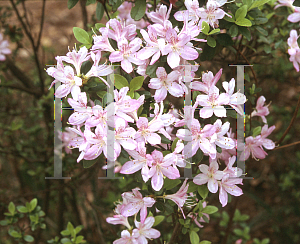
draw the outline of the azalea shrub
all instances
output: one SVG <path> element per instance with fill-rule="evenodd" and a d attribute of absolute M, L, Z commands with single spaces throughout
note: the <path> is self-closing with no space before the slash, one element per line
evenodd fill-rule
<path fill-rule="evenodd" d="M 285 58 L 298 72 L 300 61 L 297 30 L 292 27 L 300 20 L 298 7 L 294 6 L 292 1 L 282 0 L 278 2 L 266 0 L 223 1 L 219 0 L 198 1 L 192 0 L 163 2 L 138 0 L 134 2 L 112 1 L 97 2 L 96 15 L 101 20 L 105 12 L 107 24 L 97 23 L 88 32 L 78 27 L 72 29 L 79 44 L 65 54 L 56 57 L 56 64 L 46 69 L 47 74 L 53 79 L 49 89 L 54 89 L 55 99 L 62 99 L 63 107 L 74 111 L 67 115 L 67 124 L 60 136 L 65 151 L 64 158 L 76 155 L 77 163 L 82 163 L 86 169 L 98 164 L 107 172 L 107 177 L 98 180 L 110 180 L 120 182 L 122 190 L 109 217 L 105 218 L 108 225 L 118 225 L 118 238 L 105 240 L 114 244 L 179 243 L 203 244 L 211 242 L 202 238 L 200 229 L 209 224 L 211 218 L 219 215 L 218 211 L 243 194 L 242 185 L 246 178 L 245 165 L 248 159 L 263 160 L 276 147 L 271 135 L 276 126 L 268 122 L 269 104 L 262 91 L 257 85 L 257 79 L 252 67 L 245 55 L 276 55 L 275 49 L 289 50 Z M 289 14 L 284 23 L 289 29 L 290 36 L 286 38 L 285 30 L 275 27 L 269 35 L 270 28 L 279 25 L 275 19 L 278 7 L 286 8 L 283 16 Z M 245 243 L 251 239 L 246 226 L 244 230 L 237 229 L 235 243 Z M 0 60 L 5 60 L 5 55 L 11 54 L 7 43 L 0 35 Z M 232 64 L 231 73 L 235 74 L 236 65 L 245 68 L 242 80 L 227 73 L 228 64 Z M 209 62 L 213 68 L 216 61 L 221 61 L 221 69 L 201 70 L 201 62 Z M 78 1 L 68 0 L 68 8 L 74 7 Z M 261 241 L 254 239 L 254 243 L 269 243 L 268 238 Z M 74 238 L 65 243 L 80 243 Z M 244 63 L 237 63 L 238 57 L 243 59 Z M 212 201 L 215 194 L 218 201 Z"/>

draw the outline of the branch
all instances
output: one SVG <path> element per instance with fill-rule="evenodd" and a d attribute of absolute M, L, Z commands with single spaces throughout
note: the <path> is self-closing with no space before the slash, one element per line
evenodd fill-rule
<path fill-rule="evenodd" d="M 173 232 L 169 242 L 167 243 L 170 244 L 175 244 L 175 242 L 180 231 L 181 224 L 178 222 L 176 224 Z"/>
<path fill-rule="evenodd" d="M 40 42 L 42 34 L 44 21 L 45 13 L 45 6 L 46 0 L 43 0 L 42 13 L 40 25 L 40 29 L 37 42 L 36 47 L 36 51 L 37 51 L 40 45 Z"/>
<path fill-rule="evenodd" d="M 88 20 L 86 6 L 86 1 L 84 0 L 80 0 L 81 11 L 82 13 L 83 25 L 83 29 L 87 31 L 88 30 L 87 28 L 87 24 Z"/>
<path fill-rule="evenodd" d="M 300 141 L 299 141 L 292 143 L 282 146 L 274 148 L 273 150 L 276 150 L 288 147 L 295 145 L 300 144 Z"/>
<path fill-rule="evenodd" d="M 282 136 L 276 144 L 279 145 L 284 139 L 288 133 L 292 126 L 297 116 L 298 111 L 300 107 L 300 95 L 298 101 L 298 102 L 293 116 L 291 121 L 288 127 Z"/>

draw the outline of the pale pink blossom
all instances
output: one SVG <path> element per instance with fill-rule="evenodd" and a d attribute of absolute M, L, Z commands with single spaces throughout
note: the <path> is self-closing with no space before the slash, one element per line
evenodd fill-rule
<path fill-rule="evenodd" d="M 265 124 L 266 123 L 267 123 L 266 117 L 269 113 L 269 111 L 268 106 L 270 105 L 268 105 L 264 106 L 266 100 L 264 96 L 260 96 L 257 101 L 257 104 L 255 110 L 251 113 L 251 117 L 258 116 L 260 116 Z"/>
<path fill-rule="evenodd" d="M 293 2 L 294 4 L 294 0 L 278 0 L 278 4 L 275 4 L 277 5 L 273 8 L 275 9 L 279 7 L 286 6 L 292 9 L 294 9 Z"/>
<path fill-rule="evenodd" d="M 78 148 L 80 153 L 79 157 L 77 159 L 77 163 L 82 160 L 85 155 L 86 151 L 89 149 L 91 144 L 90 143 L 85 136 L 85 134 L 81 131 L 80 126 L 77 126 L 77 130 L 76 128 L 70 128 L 69 126 L 69 130 L 78 135 L 77 137 L 73 137 L 70 141 L 69 145 L 71 149 L 76 148 Z"/>
<path fill-rule="evenodd" d="M 206 5 L 206 8 L 201 8 L 197 9 L 197 14 L 201 19 L 199 22 L 199 26 L 201 26 L 203 21 L 207 22 L 210 26 L 214 28 L 218 28 L 219 21 L 217 20 L 221 19 L 226 15 L 231 16 L 227 14 L 224 11 L 218 7 L 221 6 L 215 1 L 209 0 Z"/>
<path fill-rule="evenodd" d="M 179 129 L 177 132 L 177 137 L 188 142 L 184 149 L 184 157 L 187 158 L 194 156 L 199 148 L 203 151 L 204 154 L 208 154 L 213 160 L 214 158 L 215 160 L 217 151 L 216 150 L 215 141 L 217 138 L 216 132 L 216 128 L 214 125 L 208 124 L 201 128 L 199 121 L 195 119 L 194 118 L 189 126 L 188 124 L 189 129 Z"/>
<path fill-rule="evenodd" d="M 122 167 L 120 171 L 120 173 L 125 174 L 132 174 L 136 172 L 141 169 L 143 169 L 141 171 L 142 177 L 145 182 L 147 182 L 149 178 L 148 173 L 149 173 L 149 169 L 148 165 L 152 160 L 152 159 L 151 155 L 147 154 L 145 145 L 142 143 L 138 143 L 137 148 L 136 150 L 127 150 L 128 154 L 134 158 L 125 163 Z"/>
<path fill-rule="evenodd" d="M 226 167 L 223 171 L 224 176 L 225 174 L 229 174 L 230 177 L 240 177 L 242 174 L 242 169 L 241 169 L 237 167 L 232 167 L 233 165 L 236 161 L 236 156 L 233 156 L 229 158 L 228 163 Z"/>
<path fill-rule="evenodd" d="M 191 38 L 191 37 L 185 34 L 181 33 L 178 36 L 175 30 L 171 28 L 169 28 L 166 33 L 166 39 L 168 42 L 163 51 L 163 55 L 168 55 L 167 58 L 167 62 L 168 64 L 172 69 L 176 67 L 180 64 L 180 57 L 181 57 L 186 60 L 193 60 L 197 59 L 199 55 L 197 51 L 193 48 L 193 44 L 190 42 Z"/>
<path fill-rule="evenodd" d="M 127 230 L 123 230 L 121 233 L 121 238 L 114 241 L 113 244 L 139 244 L 139 243 L 134 236 L 132 236 L 130 232 Z"/>
<path fill-rule="evenodd" d="M 169 195 L 164 195 L 164 198 L 174 201 L 177 204 L 181 211 L 185 219 L 185 217 L 184 213 L 182 209 L 182 208 L 184 204 L 187 199 L 187 192 L 189 185 L 188 183 L 187 185 L 187 179 L 185 179 L 185 180 L 180 188 L 176 193 Z"/>
<path fill-rule="evenodd" d="M 6 59 L 5 55 L 11 54 L 11 50 L 7 47 L 9 47 L 9 44 L 7 40 L 3 40 L 3 36 L 1 32 L 0 34 L 0 61 L 5 61 Z"/>
<path fill-rule="evenodd" d="M 215 160 L 211 160 L 210 165 L 210 166 L 203 164 L 200 165 L 199 168 L 202 173 L 199 174 L 195 176 L 195 177 L 193 180 L 194 183 L 198 185 L 202 185 L 207 183 L 208 189 L 211 193 L 216 193 L 218 190 L 218 180 L 221 180 L 223 176 L 223 172 L 218 170 L 219 166 L 217 162 Z"/>
<path fill-rule="evenodd" d="M 251 136 L 250 136 L 245 139 L 245 146 L 244 151 L 242 151 L 240 158 L 241 161 L 247 160 L 249 157 L 251 152 L 253 158 L 256 160 L 265 158 L 267 154 L 262 148 L 262 142 L 259 137 L 254 138 Z"/>
<path fill-rule="evenodd" d="M 195 24 L 198 22 L 199 18 L 198 14 L 197 16 L 197 11 L 199 8 L 199 4 L 198 0 L 185 0 L 185 2 L 184 3 L 187 9 L 188 10 L 178 11 L 174 14 L 174 18 L 178 21 L 184 21 L 185 14 L 188 13 L 188 20 Z"/>
<path fill-rule="evenodd" d="M 230 178 L 230 176 L 231 175 L 227 174 L 222 178 L 222 181 L 219 181 L 219 188 L 220 186 L 219 194 L 219 198 L 220 202 L 222 205 L 222 207 L 226 206 L 228 202 L 228 193 L 231 195 L 235 196 L 239 196 L 243 194 L 242 189 L 235 185 L 238 184 L 242 184 L 242 179 L 240 178 Z"/>
<path fill-rule="evenodd" d="M 196 103 L 204 107 L 200 109 L 200 117 L 203 118 L 209 118 L 214 114 L 218 117 L 226 117 L 226 109 L 221 105 L 227 105 L 230 101 L 230 99 L 226 93 L 219 94 L 219 89 L 214 86 L 209 89 L 209 91 L 208 95 L 198 95 L 197 98 Z"/>
<path fill-rule="evenodd" d="M 93 36 L 94 44 L 91 49 L 93 51 L 99 50 L 104 51 L 113 52 L 115 51 L 113 47 L 111 45 L 108 38 L 108 29 L 105 27 L 101 27 L 100 30 L 102 35 L 97 35 Z"/>
<path fill-rule="evenodd" d="M 121 212 L 125 205 L 123 204 L 118 204 L 114 210 L 115 214 L 113 217 L 110 217 L 106 218 L 106 222 L 110 224 L 117 225 L 117 224 L 121 224 L 125 226 L 129 229 L 131 228 L 131 227 L 128 221 L 128 217 L 123 216 L 121 213 Z"/>
<path fill-rule="evenodd" d="M 293 23 L 296 23 L 300 21 L 300 7 L 294 7 L 294 13 L 290 14 L 287 18 L 287 20 Z"/>
<path fill-rule="evenodd" d="M 202 93 L 208 94 L 211 87 L 215 86 L 222 74 L 222 70 L 221 68 L 215 76 L 214 76 L 212 72 L 210 71 L 202 74 L 202 82 L 196 81 L 191 82 L 190 87 L 190 88 L 194 90 L 204 92 Z"/>
<path fill-rule="evenodd" d="M 147 207 L 152 207 L 155 202 L 154 198 L 148 197 L 144 197 L 144 199 L 142 195 L 139 191 L 139 188 L 135 188 L 130 192 L 126 192 L 122 194 L 123 199 L 126 199 L 126 203 L 124 207 L 121 211 L 121 214 L 126 217 L 131 216 L 132 216 L 140 211 L 140 219 L 142 223 L 144 222 L 147 216 Z"/>
<path fill-rule="evenodd" d="M 178 169 L 172 166 L 172 162 L 168 161 L 165 161 L 163 155 L 160 151 L 154 150 L 151 154 L 153 160 L 151 163 L 149 173 L 149 178 L 152 178 L 151 181 L 152 188 L 156 191 L 158 191 L 162 188 L 163 184 L 163 176 L 165 176 L 170 179 L 175 179 L 180 177 L 180 173 L 179 173 Z"/>
<path fill-rule="evenodd" d="M 121 65 L 122 69 L 128 73 L 131 73 L 133 70 L 132 62 L 133 63 L 137 65 L 140 65 L 144 63 L 143 61 L 137 58 L 137 53 L 136 53 L 141 47 L 142 41 L 140 38 L 136 38 L 129 43 L 127 39 L 123 38 L 119 40 L 118 41 L 118 46 L 119 50 L 115 51 L 110 54 L 109 59 L 112 62 L 121 62 Z"/>
<path fill-rule="evenodd" d="M 297 40 L 299 36 L 297 35 L 297 31 L 295 30 L 291 30 L 290 32 L 290 36 L 287 41 L 288 44 L 290 48 L 289 47 L 288 52 L 290 56 L 290 61 L 293 62 L 294 68 L 295 68 L 297 72 L 299 72 L 300 54 L 300 48 L 299 48 Z"/>
<path fill-rule="evenodd" d="M 160 233 L 158 230 L 151 228 L 153 225 L 155 221 L 155 218 L 151 216 L 149 217 L 147 217 L 144 222 L 139 222 L 135 220 L 135 224 L 137 228 L 132 231 L 133 235 L 137 240 L 139 244 L 147 244 L 148 242 L 147 238 L 148 239 L 155 239 L 160 237 Z"/>
<path fill-rule="evenodd" d="M 229 122 L 225 122 L 222 126 L 222 122 L 219 118 L 214 124 L 214 125 L 216 128 L 217 140 L 216 138 L 215 144 L 220 147 L 226 149 L 233 149 L 236 145 L 235 141 L 230 138 L 224 136 L 228 131 L 230 127 L 230 123 Z"/>
<path fill-rule="evenodd" d="M 184 92 L 182 88 L 176 81 L 179 77 L 180 73 L 177 71 L 173 71 L 170 73 L 168 75 L 163 67 L 158 67 L 156 71 L 157 77 L 158 78 L 153 78 L 151 79 L 149 84 L 149 88 L 156 89 L 155 93 L 154 98 L 157 103 L 162 101 L 166 98 L 168 91 L 172 96 L 176 97 L 180 97 L 183 96 Z"/>
<path fill-rule="evenodd" d="M 135 136 L 135 139 L 139 142 L 149 143 L 152 145 L 160 144 L 161 142 L 161 138 L 156 132 L 162 128 L 163 127 L 163 123 L 161 120 L 157 119 L 153 119 L 149 122 L 147 118 L 143 117 L 140 117 L 136 123 L 139 130 L 137 132 Z"/>
<path fill-rule="evenodd" d="M 137 34 L 136 31 L 136 25 L 134 24 L 130 24 L 126 26 L 125 22 L 123 20 L 111 19 L 107 22 L 105 29 L 109 32 L 107 33 L 109 38 L 113 39 L 118 42 L 121 40 L 125 39 L 131 41 L 134 39 Z M 105 30 L 101 28 L 100 27 L 100 31 L 102 34 L 102 30 Z"/>
<path fill-rule="evenodd" d="M 267 124 L 263 126 L 261 130 L 261 135 L 257 136 L 256 138 L 261 142 L 263 147 L 269 150 L 271 150 L 275 148 L 275 143 L 271 140 L 266 138 L 273 132 L 274 128 L 275 130 L 275 125 L 274 125 L 269 128 L 268 129 L 268 125 Z"/>

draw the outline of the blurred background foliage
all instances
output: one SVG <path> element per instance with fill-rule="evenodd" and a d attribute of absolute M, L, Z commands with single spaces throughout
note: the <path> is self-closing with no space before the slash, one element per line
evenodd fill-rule
<path fill-rule="evenodd" d="M 105 218 L 113 215 L 114 203 L 121 198 L 121 193 L 136 187 L 136 181 L 141 182 L 140 178 L 136 176 L 113 180 L 98 180 L 106 174 L 101 168 L 105 163 L 104 158 L 100 158 L 93 166 L 85 168 L 83 163 L 76 164 L 77 152 L 63 157 L 63 176 L 71 176 L 72 180 L 44 180 L 53 175 L 53 141 L 54 134 L 53 89 L 48 90 L 52 79 L 46 75 L 45 69 L 50 65 L 55 65 L 55 56 L 66 54 L 68 45 L 72 48 L 76 41 L 72 32 L 72 27 L 77 26 L 89 31 L 98 22 L 105 23 L 107 19 L 106 10 L 112 18 L 117 15 L 116 9 L 123 2 L 117 0 L 101 1 L 102 7 L 97 7 L 101 3 L 92 0 L 66 1 L 9 1 L 0 2 L 0 14 L 1 30 L 9 41 L 13 52 L 5 62 L 0 62 L 0 102 L 0 206 L 1 220 L 0 237 L 1 243 L 22 243 L 31 242 L 30 235 L 36 243 L 45 243 L 49 240 L 56 244 L 65 237 L 65 244 L 77 226 L 77 230 L 88 243 L 111 243 L 120 236 L 121 228 L 106 223 Z M 285 20 L 289 10 L 285 7 L 273 10 L 275 1 L 271 1 L 260 10 L 264 15 L 260 20 L 259 27 L 230 27 L 235 25 L 224 20 L 220 21 L 220 29 L 229 29 L 228 35 L 232 38 L 229 45 L 219 40 L 216 36 L 217 46 L 213 48 L 204 43 L 199 72 L 210 70 L 215 74 L 219 69 L 223 68 L 222 80 L 229 80 L 236 75 L 235 68 L 227 66 L 234 63 L 245 64 L 253 64 L 253 68 L 246 68 L 245 94 L 249 100 L 246 106 L 246 113 L 250 113 L 255 106 L 258 96 L 265 95 L 271 114 L 267 117 L 269 126 L 274 125 L 277 127 L 270 137 L 275 141 L 279 141 L 292 119 L 300 93 L 299 76 L 288 59 L 286 40 L 289 36 L 289 30 L 299 26 Z M 209 240 L 213 243 L 230 244 L 241 238 L 244 243 L 281 243 L 300 243 L 300 157 L 299 144 L 271 150 L 267 158 L 259 161 L 250 158 L 246 163 L 247 175 L 255 179 L 244 181 L 244 195 L 234 200 L 217 214 L 213 215 L 209 224 L 204 224 L 204 228 L 200 230 L 201 239 Z M 299 141 L 300 135 L 300 113 L 298 113 L 292 127 L 279 146 L 283 146 Z M 170 224 L 156 226 L 159 230 L 167 233 L 174 224 L 170 218 Z M 217 193 L 208 197 L 209 202 L 220 207 Z M 35 198 L 39 206 L 22 212 L 20 206 L 28 207 Z M 178 1 L 171 14 L 183 7 L 183 1 Z M 63 112 L 63 125 L 66 125 L 68 111 Z M 260 123 L 254 117 L 251 127 Z M 31 229 L 35 220 L 38 224 L 37 228 Z M 300 1 L 295 1 L 295 6 L 300 6 Z M 76 243 L 82 243 L 83 239 L 79 238 Z M 151 5 L 160 1 L 150 1 Z M 14 211 L 11 202 L 17 207 Z M 169 6 L 168 1 L 161 2 Z M 200 6 L 206 2 L 200 0 Z M 247 126 L 247 130 L 254 129 Z M 38 214 L 39 218 L 32 217 Z"/>

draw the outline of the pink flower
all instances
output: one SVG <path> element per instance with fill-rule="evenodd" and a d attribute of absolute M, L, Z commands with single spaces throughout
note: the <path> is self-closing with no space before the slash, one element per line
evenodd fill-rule
<path fill-rule="evenodd" d="M 0 61 L 4 61 L 6 60 L 5 55 L 7 55 L 11 53 L 11 50 L 8 48 L 9 44 L 7 40 L 3 40 L 3 36 L 1 32 L 0 34 Z"/>
<path fill-rule="evenodd" d="M 179 77 L 180 73 L 177 71 L 173 71 L 169 74 L 168 75 L 163 67 L 158 67 L 156 72 L 157 76 L 157 78 L 153 78 L 151 79 L 149 84 L 149 88 L 156 89 L 155 93 L 154 98 L 156 102 L 160 102 L 164 100 L 166 97 L 168 92 L 172 95 L 176 97 L 180 97 L 183 96 L 184 92 L 182 88 L 176 81 Z"/>
<path fill-rule="evenodd" d="M 190 43 L 191 37 L 185 34 L 181 34 L 177 35 L 176 31 L 174 29 L 170 28 L 169 28 L 166 33 L 166 38 L 168 42 L 163 51 L 163 55 L 168 55 L 167 60 L 167 62 L 172 69 L 176 67 L 180 64 L 180 57 L 181 57 L 186 60 L 193 60 L 197 59 L 199 55 L 197 51 L 193 48 L 192 43 Z"/>
<path fill-rule="evenodd" d="M 135 220 L 135 224 L 137 228 L 133 230 L 133 236 L 137 239 L 138 243 L 143 244 L 147 244 L 148 242 L 146 238 L 151 239 L 155 239 L 160 237 L 160 233 L 158 230 L 151 228 L 153 225 L 155 221 L 155 218 L 151 216 L 149 217 L 147 217 L 144 222 L 139 222 Z"/>
<path fill-rule="evenodd" d="M 77 134 L 71 130 L 70 129 L 68 126 L 66 129 L 65 127 L 65 131 L 59 134 L 59 138 L 62 140 L 65 151 L 68 154 L 72 154 L 72 149 L 71 151 L 70 144 L 71 140 L 77 137 Z"/>
<path fill-rule="evenodd" d="M 243 161 L 248 159 L 251 153 L 253 158 L 256 160 L 265 158 L 267 154 L 261 147 L 262 143 L 259 137 L 254 138 L 251 136 L 250 136 L 245 139 L 246 144 L 245 145 L 245 150 L 241 153 L 240 160 Z"/>
<path fill-rule="evenodd" d="M 236 145 L 235 141 L 234 141 L 230 138 L 223 136 L 228 132 L 230 125 L 230 123 L 229 122 L 225 122 L 222 126 L 222 122 L 219 118 L 214 124 L 214 125 L 216 128 L 217 140 L 216 138 L 215 144 L 220 147 L 226 149 L 233 149 Z"/>
<path fill-rule="evenodd" d="M 55 78 L 55 79 L 51 84 L 50 89 L 55 83 L 59 82 L 64 83 L 58 87 L 55 92 L 55 97 L 60 98 L 67 96 L 70 92 L 72 95 L 73 99 L 77 101 L 79 93 L 81 92 L 80 87 L 82 84 L 82 79 L 74 75 L 74 71 L 72 67 L 70 66 L 64 66 L 62 65 L 62 60 L 58 58 L 58 63 L 61 63 L 61 64 L 56 65 L 59 67 L 57 69 L 53 67 L 51 67 L 47 69 L 47 73 L 51 76 Z"/>
<path fill-rule="evenodd" d="M 98 125 L 99 124 L 105 129 L 107 125 L 107 108 L 103 109 L 100 105 L 97 105 L 92 108 L 92 110 L 93 116 L 87 119 L 85 123 L 85 126 L 88 127 L 94 127 Z"/>
<path fill-rule="evenodd" d="M 77 137 L 73 137 L 70 141 L 69 146 L 72 148 L 78 148 L 81 153 L 80 154 L 77 160 L 77 163 L 82 160 L 85 155 L 86 152 L 90 146 L 90 144 L 87 140 L 87 139 L 82 131 L 81 132 L 80 126 L 77 126 L 77 129 L 73 128 L 69 128 L 69 130 L 77 134 L 78 135 Z"/>
<path fill-rule="evenodd" d="M 241 92 L 237 92 L 233 94 L 235 86 L 235 79 L 233 78 L 229 81 L 231 82 L 223 82 L 222 85 L 227 94 L 229 98 L 229 100 L 228 105 L 229 105 L 234 109 L 241 115 L 244 116 L 244 111 L 242 107 L 240 106 L 243 105 L 246 101 L 246 97 L 245 95 L 240 93 Z"/>
<path fill-rule="evenodd" d="M 184 1 L 187 10 L 181 11 L 179 11 L 174 14 L 174 18 L 178 21 L 184 21 L 184 17 L 187 12 L 188 14 L 188 20 L 192 22 L 194 24 L 198 22 L 199 18 L 198 14 L 197 16 L 197 11 L 199 8 L 199 4 L 198 0 L 185 0 L 185 3 Z"/>
<path fill-rule="evenodd" d="M 266 116 L 270 113 L 269 112 L 268 106 L 270 105 L 264 106 L 264 104 L 266 100 L 264 96 L 260 96 L 257 101 L 257 106 L 256 104 L 255 112 L 254 110 L 251 114 L 251 117 L 256 116 L 260 116 L 265 124 L 266 122 L 267 124 L 267 121 L 265 117 Z"/>
<path fill-rule="evenodd" d="M 189 158 L 195 155 L 198 149 L 200 148 L 203 152 L 204 153 L 209 155 L 212 159 L 216 159 L 216 153 L 217 153 L 215 144 L 214 144 L 217 137 L 216 133 L 216 127 L 213 125 L 205 125 L 203 129 L 202 127 L 201 129 L 199 121 L 195 119 L 194 118 L 191 122 L 190 127 L 188 124 L 188 126 L 190 130 L 184 129 L 179 129 L 176 134 L 178 138 L 183 139 L 181 140 L 189 141 L 185 147 L 184 153 L 184 157 Z"/>
<path fill-rule="evenodd" d="M 136 32 L 136 25 L 134 24 L 132 24 L 125 26 L 125 22 L 123 21 L 119 21 L 116 19 L 111 19 L 107 22 L 106 27 L 107 32 L 108 30 L 108 37 L 118 42 L 121 40 L 126 39 L 130 41 L 132 41 L 135 37 L 137 33 Z M 103 29 L 101 27 L 100 29 L 101 33 Z"/>
<path fill-rule="evenodd" d="M 214 76 L 212 72 L 210 71 L 206 73 L 203 73 L 202 78 L 202 82 L 195 81 L 191 82 L 190 87 L 191 89 L 203 92 L 204 93 L 209 94 L 209 92 L 210 88 L 216 85 L 222 74 L 222 70 L 221 68 L 215 76 Z"/>
<path fill-rule="evenodd" d="M 222 106 L 220 105 L 225 105 L 229 103 L 229 99 L 231 99 L 226 95 L 228 94 L 223 93 L 219 95 L 219 89 L 214 86 L 210 88 L 208 95 L 198 95 L 197 98 L 196 103 L 204 107 L 200 109 L 200 117 L 203 118 L 209 118 L 214 114 L 218 117 L 226 117 L 226 109 Z"/>
<path fill-rule="evenodd" d="M 125 226 L 129 229 L 131 228 L 131 227 L 128 221 L 128 218 L 122 215 L 121 216 L 121 212 L 125 205 L 123 204 L 118 204 L 114 210 L 115 214 L 113 217 L 110 217 L 106 218 L 106 222 L 110 224 L 117 225 L 117 224 L 121 224 Z"/>
<path fill-rule="evenodd" d="M 161 51 L 165 46 L 165 40 L 163 39 L 158 39 L 157 41 L 157 33 L 154 27 L 150 26 L 148 26 L 148 33 L 144 30 L 142 29 L 140 32 L 147 43 L 147 46 L 141 49 L 137 54 L 137 58 L 139 58 L 141 60 L 145 60 L 153 56 L 151 60 L 150 65 L 152 65 L 158 60 L 161 55 Z"/>
<path fill-rule="evenodd" d="M 62 61 L 64 61 L 68 63 L 73 64 L 77 73 L 77 75 L 80 75 L 80 69 L 83 62 L 89 60 L 90 56 L 90 54 L 88 54 L 88 49 L 85 47 L 81 47 L 79 51 L 78 51 L 74 49 L 72 52 L 69 52 L 65 55 L 67 56 L 62 56 Z"/>
<path fill-rule="evenodd" d="M 114 241 L 113 244 L 139 244 L 134 236 L 132 236 L 128 230 L 123 230 L 121 233 L 121 238 Z"/>
<path fill-rule="evenodd" d="M 269 150 L 271 150 L 275 148 L 275 144 L 272 140 L 265 138 L 267 137 L 272 133 L 275 128 L 275 125 L 274 125 L 269 128 L 268 129 L 268 125 L 267 124 L 263 126 L 261 131 L 261 135 L 257 136 L 257 139 L 261 142 L 263 147 Z"/>
<path fill-rule="evenodd" d="M 147 216 L 147 207 L 152 207 L 155 202 L 154 198 L 148 197 L 144 197 L 144 199 L 142 195 L 139 191 L 139 188 L 136 188 L 132 190 L 132 194 L 131 192 L 126 192 L 122 194 L 122 196 L 127 202 L 124 207 L 121 211 L 121 214 L 126 217 L 131 216 L 132 216 L 140 211 L 140 219 L 143 224 Z"/>
<path fill-rule="evenodd" d="M 113 52 L 115 51 L 111 45 L 108 38 L 108 29 L 104 27 L 99 29 L 102 35 L 93 36 L 94 44 L 91 49 L 93 51 L 100 49 L 100 50 L 105 51 Z"/>
<path fill-rule="evenodd" d="M 120 173 L 125 174 L 132 174 L 136 172 L 142 168 L 141 173 L 144 181 L 147 182 L 149 178 L 148 174 L 149 172 L 148 164 L 150 164 L 152 157 L 148 154 L 146 154 L 146 148 L 144 144 L 142 143 L 138 143 L 137 148 L 136 150 L 127 150 L 127 151 L 131 157 L 133 157 L 134 158 L 130 161 L 126 162 L 122 167 Z"/>
<path fill-rule="evenodd" d="M 300 21 L 300 7 L 294 7 L 294 13 L 290 14 L 287 18 L 287 20 L 293 23 L 296 23 Z"/>
<path fill-rule="evenodd" d="M 290 9 L 294 9 L 293 2 L 294 4 L 294 0 L 278 0 L 279 4 L 278 4 L 273 8 L 275 9 L 279 7 L 286 6 L 292 8 Z"/>
<path fill-rule="evenodd" d="M 195 177 L 193 180 L 194 183 L 198 185 L 202 185 L 207 183 L 208 189 L 211 193 L 216 193 L 218 190 L 218 180 L 221 180 L 223 176 L 223 172 L 218 170 L 219 167 L 217 162 L 213 160 L 210 162 L 210 166 L 203 164 L 200 165 L 199 168 L 202 173 L 199 174 L 195 176 Z"/>
<path fill-rule="evenodd" d="M 242 169 L 236 167 L 232 167 L 233 165 L 236 161 L 236 156 L 233 156 L 229 158 L 227 166 L 223 171 L 224 176 L 225 174 L 229 174 L 230 177 L 240 177 L 242 174 Z"/>
<path fill-rule="evenodd" d="M 228 201 L 228 197 L 227 193 L 234 196 L 239 196 L 243 194 L 242 189 L 235 185 L 238 184 L 242 184 L 242 179 L 240 178 L 233 178 L 235 179 L 229 178 L 229 174 L 228 174 L 223 177 L 221 182 L 219 182 L 220 189 L 219 192 L 219 198 L 220 202 L 222 205 L 222 207 L 226 206 Z"/>
<path fill-rule="evenodd" d="M 207 22 L 211 27 L 216 28 L 218 27 L 219 19 L 221 19 L 226 15 L 231 16 L 227 14 L 223 11 L 223 10 L 219 8 L 219 4 L 215 1 L 211 0 L 209 0 L 206 5 L 206 10 L 205 8 L 201 8 L 197 9 L 197 14 L 201 19 L 199 22 L 199 26 L 201 26 L 203 21 Z"/>
<path fill-rule="evenodd" d="M 290 36 L 287 41 L 288 44 L 290 48 L 289 47 L 288 52 L 290 56 L 290 61 L 293 62 L 294 68 L 295 68 L 297 72 L 299 72 L 300 54 L 300 48 L 299 48 L 297 40 L 299 36 L 297 35 L 297 31 L 295 30 L 291 30 L 290 32 Z"/>
<path fill-rule="evenodd" d="M 153 119 L 149 122 L 148 123 L 148 119 L 144 117 L 140 117 L 137 122 L 138 132 L 136 133 L 135 140 L 136 138 L 138 142 L 150 143 L 151 145 L 160 144 L 161 142 L 161 138 L 157 133 L 153 133 L 159 130 L 163 127 L 163 124 L 161 120 L 157 119 Z"/>
<path fill-rule="evenodd" d="M 185 219 L 185 217 L 184 213 L 182 209 L 182 208 L 188 196 L 187 197 L 187 192 L 189 185 L 185 183 L 187 183 L 187 179 L 186 178 L 179 190 L 175 193 L 171 195 L 165 195 L 164 198 L 174 201 L 177 204 L 181 211 Z"/>
<path fill-rule="evenodd" d="M 85 130 L 84 133 L 86 140 L 92 145 L 86 152 L 84 156 L 84 159 L 88 160 L 92 160 L 95 159 L 103 152 L 106 158 L 107 158 L 107 137 L 106 130 L 104 130 L 102 126 L 100 124 L 96 126 L 95 133 L 94 133 L 88 129 Z"/>
<path fill-rule="evenodd" d="M 121 62 L 121 65 L 122 69 L 128 73 L 131 73 L 133 70 L 132 62 L 133 63 L 140 66 L 144 62 L 136 57 L 137 53 L 136 52 L 140 49 L 142 42 L 141 38 L 136 38 L 129 43 L 127 39 L 123 38 L 119 40 L 118 41 L 118 45 L 119 51 L 115 51 L 110 54 L 109 59 L 112 62 Z"/>
<path fill-rule="evenodd" d="M 158 191 L 162 188 L 163 184 L 163 176 L 165 176 L 170 179 L 175 179 L 180 177 L 180 173 L 179 173 L 178 169 L 172 166 L 172 162 L 168 161 L 166 162 L 164 159 L 163 155 L 160 151 L 154 150 L 151 155 L 153 159 L 152 164 L 148 166 L 150 166 L 149 175 L 148 173 L 149 178 L 152 178 L 151 181 L 152 188 L 156 191 Z"/>

